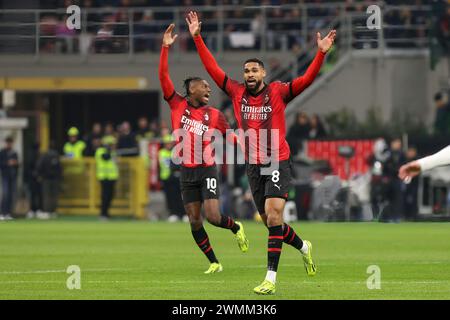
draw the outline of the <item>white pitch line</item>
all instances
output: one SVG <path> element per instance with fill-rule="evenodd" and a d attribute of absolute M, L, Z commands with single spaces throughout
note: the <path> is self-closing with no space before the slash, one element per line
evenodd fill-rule
<path fill-rule="evenodd" d="M 66 273 L 66 269 L 57 269 L 55 270 L 42 270 L 22 271 L 0 271 L 0 274 L 37 274 L 58 273 Z M 139 270 L 143 271 L 140 269 L 119 269 L 108 268 L 104 269 L 81 269 L 82 272 L 93 272 L 112 271 L 133 271 Z"/>
<path fill-rule="evenodd" d="M 65 270 L 38 270 L 34 271 L 0 271 L 0 274 L 38 274 L 55 273 L 64 273 L 67 271 Z"/>
<path fill-rule="evenodd" d="M 176 281 L 172 280 L 167 282 L 156 280 L 99 280 L 97 281 L 93 280 L 92 280 L 82 282 L 84 283 L 140 283 L 144 284 L 161 283 L 180 284 L 193 283 L 197 284 L 201 283 L 205 284 L 216 283 L 225 283 L 225 281 L 199 280 L 184 280 Z M 297 284 L 310 284 L 314 285 L 333 284 L 354 284 L 358 285 L 367 283 L 364 281 L 340 281 L 326 280 L 328 281 L 320 280 L 315 281 L 307 280 L 299 281 L 298 280 Z M 410 281 L 382 280 L 382 282 L 386 284 L 442 284 L 450 282 L 450 280 L 442 280 L 438 281 L 434 280 Z M 18 283 L 62 283 L 61 281 L 57 281 L 53 280 L 51 281 L 20 280 L 16 281 L 0 281 L 0 283 L 4 284 L 11 283 L 9 284 Z M 230 282 L 236 282 L 235 280 Z"/>

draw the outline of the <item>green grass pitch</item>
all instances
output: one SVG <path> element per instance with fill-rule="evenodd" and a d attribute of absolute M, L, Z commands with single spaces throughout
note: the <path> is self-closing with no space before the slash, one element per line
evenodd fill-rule
<path fill-rule="evenodd" d="M 262 281 L 265 275 L 267 232 L 262 224 L 253 222 L 244 223 L 250 242 L 250 250 L 245 255 L 240 252 L 231 232 L 206 225 L 214 250 L 225 270 L 220 274 L 203 275 L 209 264 L 192 239 L 188 223 L 145 222 L 121 220 L 103 223 L 94 219 L 61 218 L 53 221 L 35 221 L 19 220 L 0 223 L 0 299 L 228 299 L 450 299 L 450 223 L 407 223 L 393 224 L 371 223 L 293 223 L 294 227 L 302 237 L 312 241 L 314 257 L 318 266 L 318 274 L 314 277 L 307 277 L 299 253 L 288 245 L 284 245 L 278 272 L 277 294 L 273 296 L 263 297 L 253 294 L 252 289 Z M 68 290 L 65 282 L 69 276 L 66 272 L 68 265 L 78 265 L 81 269 L 81 290 Z M 366 268 L 371 265 L 378 265 L 381 271 L 381 289 L 368 290 L 366 282 L 369 275 Z"/>

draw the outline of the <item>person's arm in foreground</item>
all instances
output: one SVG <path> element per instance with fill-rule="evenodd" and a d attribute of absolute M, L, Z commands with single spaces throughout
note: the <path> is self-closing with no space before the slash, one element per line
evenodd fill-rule
<path fill-rule="evenodd" d="M 439 166 L 450 165 L 450 145 L 432 155 L 410 162 L 400 167 L 398 177 L 406 182 L 416 176 L 418 176 L 421 172 L 432 169 Z"/>

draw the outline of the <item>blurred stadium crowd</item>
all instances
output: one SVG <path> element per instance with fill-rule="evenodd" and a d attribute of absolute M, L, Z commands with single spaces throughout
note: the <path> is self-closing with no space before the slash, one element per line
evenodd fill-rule
<path fill-rule="evenodd" d="M 80 52 L 115 53 L 128 52 L 132 40 L 134 52 L 158 51 L 161 33 L 168 24 L 182 18 L 188 10 L 194 6 L 199 8 L 199 15 L 205 21 L 202 27 L 211 45 L 216 45 L 218 36 L 223 36 L 223 46 L 225 50 L 240 49 L 261 49 L 264 36 L 265 46 L 270 49 L 291 49 L 297 45 L 303 46 L 310 41 L 310 33 L 302 34 L 303 23 L 307 24 L 307 29 L 318 29 L 327 27 L 339 15 L 341 10 L 352 13 L 355 25 L 365 25 L 367 1 L 322 1 L 318 0 L 304 1 L 277 0 L 257 1 L 221 1 L 165 0 L 157 1 L 121 0 L 113 1 L 77 0 L 50 1 L 40 1 L 40 9 L 53 10 L 57 8 L 65 8 L 73 4 L 79 5 L 88 12 L 86 19 L 88 25 L 83 31 L 69 30 L 65 25 L 65 13 L 43 12 L 40 17 L 42 39 L 40 44 L 42 52 Z M 386 44 L 390 47 L 422 47 L 425 41 L 419 39 L 425 39 L 430 31 L 430 15 L 421 7 L 432 3 L 432 0 L 422 0 L 408 1 L 386 1 L 386 5 L 412 5 L 393 10 L 384 10 L 384 38 L 393 39 Z M 355 42 L 354 47 L 359 48 L 370 46 L 374 48 L 378 45 L 371 40 L 376 36 L 363 32 L 355 31 L 353 36 L 357 39 L 367 39 L 367 42 Z M 442 37 L 448 39 L 449 29 L 448 22 L 449 12 L 443 14 L 441 23 Z M 194 50 L 188 41 L 181 41 L 180 48 L 186 50 Z M 181 39 L 188 38 L 186 29 L 181 22 L 180 29 Z M 260 6 L 273 6 L 262 15 Z M 225 5 L 239 5 L 239 7 L 217 7 L 218 3 Z M 303 10 L 297 4 L 314 5 Z M 282 37 L 276 37 L 274 32 L 286 34 Z M 83 33 L 82 39 L 76 37 Z M 302 19 L 307 16 L 307 20 Z"/>

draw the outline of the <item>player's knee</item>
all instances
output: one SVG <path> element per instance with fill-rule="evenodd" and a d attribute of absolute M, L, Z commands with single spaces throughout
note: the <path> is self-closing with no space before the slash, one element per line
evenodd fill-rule
<path fill-rule="evenodd" d="M 282 223 L 282 213 L 279 209 L 274 207 L 268 206 L 266 209 L 266 213 L 267 217 L 266 222 L 266 226 L 269 227 L 279 225 Z"/>
<path fill-rule="evenodd" d="M 201 218 L 200 218 L 189 216 L 189 220 L 190 224 L 192 230 L 199 230 L 202 226 L 202 222 Z"/>

